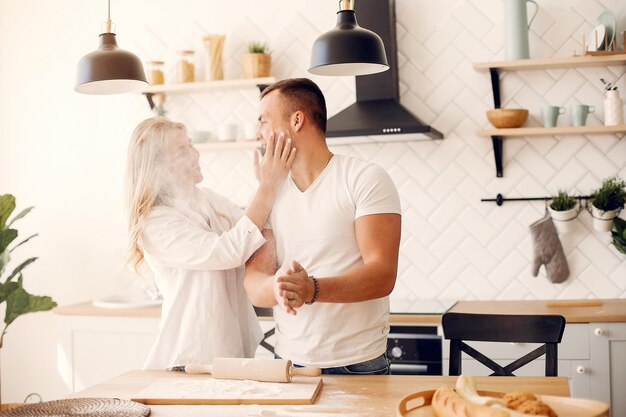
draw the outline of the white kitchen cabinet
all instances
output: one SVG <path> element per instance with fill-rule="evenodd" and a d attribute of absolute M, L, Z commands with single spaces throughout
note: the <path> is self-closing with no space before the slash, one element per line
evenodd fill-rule
<path fill-rule="evenodd" d="M 57 351 L 57 359 L 59 370 L 69 391 L 74 393 L 130 370 L 142 368 L 158 332 L 159 318 L 129 317 L 63 316 L 58 319 L 59 337 Z"/>
<path fill-rule="evenodd" d="M 142 369 L 143 365 L 158 334 L 159 317 L 61 316 L 58 321 L 59 335 L 57 354 L 59 369 L 69 392 L 74 393 L 130 370 Z M 264 358 L 273 358 L 272 353 L 259 345 L 255 357 Z M 274 328 L 274 322 L 262 320 L 260 323 L 264 333 Z M 267 340 L 270 345 L 274 345 L 274 337 L 270 336 Z"/>
<path fill-rule="evenodd" d="M 626 397 L 623 393 L 626 385 L 626 323 L 567 323 L 563 337 L 558 349 L 559 361 L 559 376 L 569 377 L 571 396 L 579 398 L 591 398 L 611 404 L 612 416 L 626 416 Z M 510 344 L 479 342 L 468 342 L 474 347 L 501 365 L 505 365 L 536 348 L 540 344 Z M 462 364 L 463 373 L 481 376 L 490 374 L 491 370 L 465 355 Z M 518 376 L 542 375 L 545 371 L 545 360 L 536 360 L 514 372 Z M 443 351 L 444 361 L 444 374 L 448 375 L 449 341 L 444 339 Z"/>

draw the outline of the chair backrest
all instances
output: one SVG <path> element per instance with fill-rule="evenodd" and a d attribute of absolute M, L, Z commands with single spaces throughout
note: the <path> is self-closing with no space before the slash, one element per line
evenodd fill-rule
<path fill-rule="evenodd" d="M 512 372 L 545 354 L 546 358 L 545 376 L 558 376 L 558 359 L 557 346 L 561 341 L 566 322 L 563 316 L 557 315 L 524 315 L 445 313 L 442 319 L 442 324 L 445 338 L 450 340 L 449 375 L 460 375 L 462 371 L 461 366 L 461 355 L 463 351 L 495 372 L 491 375 L 506 376 L 515 376 Z M 463 341 L 511 342 L 522 343 L 543 343 L 543 345 L 506 366 L 501 366 Z"/>

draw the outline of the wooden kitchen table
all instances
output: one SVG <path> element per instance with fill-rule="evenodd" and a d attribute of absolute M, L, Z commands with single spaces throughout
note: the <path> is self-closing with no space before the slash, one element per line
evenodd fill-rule
<path fill-rule="evenodd" d="M 174 416 L 178 417 L 195 416 L 210 416 L 229 417 L 254 416 L 258 417 L 321 416 L 346 415 L 351 417 L 364 416 L 395 416 L 397 405 L 404 396 L 414 392 L 435 389 L 442 385 L 454 386 L 457 377 L 439 376 L 410 376 L 404 375 L 356 376 L 322 375 L 323 385 L 320 395 L 314 404 L 310 405 L 186 405 L 150 406 L 154 417 Z M 181 374 L 176 372 L 154 371 L 131 371 L 77 393 L 71 397 L 110 397 L 128 399 L 159 378 L 180 378 Z M 538 394 L 560 396 L 569 396 L 568 379 L 563 377 L 475 377 L 478 390 L 504 391 L 523 390 Z"/>

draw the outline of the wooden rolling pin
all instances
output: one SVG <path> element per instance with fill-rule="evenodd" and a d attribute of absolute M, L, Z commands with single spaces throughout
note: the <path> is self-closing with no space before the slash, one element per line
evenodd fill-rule
<path fill-rule="evenodd" d="M 321 373 L 321 369 L 317 367 L 293 367 L 291 360 L 273 359 L 226 358 L 215 358 L 211 366 L 203 365 L 194 365 L 192 364 L 185 366 L 185 372 L 189 374 L 203 374 L 210 373 L 215 378 L 221 379 L 254 380 L 262 382 L 291 382 L 292 376 L 296 375 L 318 377 Z"/>

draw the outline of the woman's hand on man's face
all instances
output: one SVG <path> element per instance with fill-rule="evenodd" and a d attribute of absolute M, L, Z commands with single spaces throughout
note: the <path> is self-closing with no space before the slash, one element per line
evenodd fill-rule
<path fill-rule="evenodd" d="M 285 133 L 276 134 L 272 132 L 269 136 L 266 144 L 265 153 L 262 159 L 258 161 L 259 157 L 255 154 L 255 173 L 258 172 L 257 178 L 262 182 L 266 182 L 270 185 L 278 185 L 285 179 L 294 161 L 296 150 L 293 146 L 291 138 L 286 137 Z"/>

